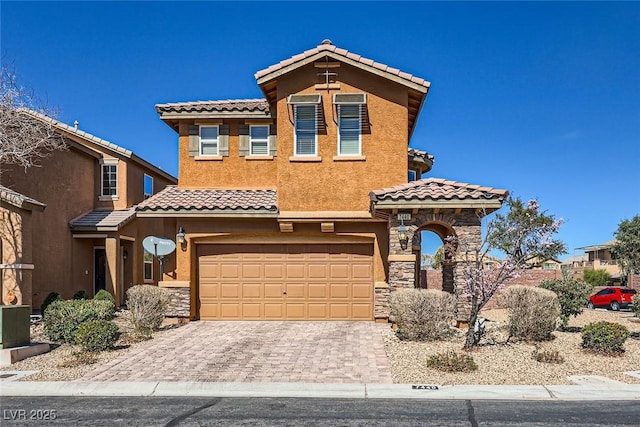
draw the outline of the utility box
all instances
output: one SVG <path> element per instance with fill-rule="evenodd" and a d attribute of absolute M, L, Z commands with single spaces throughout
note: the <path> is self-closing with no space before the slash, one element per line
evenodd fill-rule
<path fill-rule="evenodd" d="M 3 349 L 27 345 L 30 343 L 30 316 L 31 308 L 27 305 L 0 305 L 0 349 Z"/>

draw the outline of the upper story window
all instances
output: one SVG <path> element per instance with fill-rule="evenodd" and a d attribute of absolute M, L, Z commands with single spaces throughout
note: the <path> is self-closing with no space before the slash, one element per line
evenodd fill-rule
<path fill-rule="evenodd" d="M 250 155 L 269 155 L 269 125 L 250 125 Z"/>
<path fill-rule="evenodd" d="M 408 182 L 411 182 L 416 181 L 417 177 L 417 175 L 416 171 L 412 170 L 408 170 Z"/>
<path fill-rule="evenodd" d="M 144 195 L 144 199 L 147 199 L 153 195 L 153 177 L 149 175 L 145 174 L 144 175 L 144 180 L 143 184 L 144 188 L 143 187 Z"/>
<path fill-rule="evenodd" d="M 362 93 L 344 93 L 340 94 L 334 94 L 333 101 L 336 106 L 336 111 L 338 119 L 338 156 L 358 156 L 362 154 L 361 142 L 362 126 L 362 115 L 363 107 L 366 103 L 366 94 Z"/>
<path fill-rule="evenodd" d="M 216 124 L 215 126 L 199 126 L 200 133 L 199 150 L 199 154 L 203 156 L 219 156 L 219 147 L 218 140 L 219 132 L 219 128 Z"/>
<path fill-rule="evenodd" d="M 316 120 L 316 106 L 300 105 L 294 106 L 295 122 L 295 156 L 313 156 L 317 155 L 317 143 Z"/>
<path fill-rule="evenodd" d="M 118 195 L 118 159 L 107 158 L 101 160 L 101 188 L 100 197 L 108 199 L 116 199 Z"/>

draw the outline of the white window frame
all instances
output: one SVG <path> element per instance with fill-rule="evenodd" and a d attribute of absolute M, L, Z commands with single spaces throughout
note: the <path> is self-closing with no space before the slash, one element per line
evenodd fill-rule
<path fill-rule="evenodd" d="M 249 133 L 250 137 L 250 155 L 270 155 L 269 139 L 270 125 L 250 125 Z M 266 128 L 266 136 L 265 140 L 257 138 L 255 140 L 252 135 L 252 128 Z M 256 153 L 254 150 L 254 142 L 260 142 L 265 144 L 266 151 L 262 153 Z"/>
<path fill-rule="evenodd" d="M 199 156 L 219 156 L 220 150 L 220 132 L 219 125 L 200 125 L 199 128 Z M 213 154 L 203 154 L 203 142 L 214 141 L 210 139 L 202 139 L 202 130 L 208 128 L 216 128 L 217 136 L 215 140 L 216 148 L 216 152 Z"/>
<path fill-rule="evenodd" d="M 154 270 L 153 254 L 149 253 L 150 252 L 143 251 L 143 258 L 142 256 L 143 264 L 143 281 L 146 282 L 153 282 Z M 146 265 L 150 263 L 150 277 L 146 277 Z M 145 259 L 148 255 L 150 258 L 150 260 Z"/>
<path fill-rule="evenodd" d="M 415 170 L 409 169 L 408 172 L 408 181 L 411 182 L 418 180 L 418 174 Z M 411 179 L 410 175 L 412 175 L 413 173 L 413 179 Z"/>
<path fill-rule="evenodd" d="M 358 156 L 362 155 L 362 119 L 361 104 L 337 104 L 338 115 L 337 144 L 337 150 L 338 156 Z M 357 153 L 343 153 L 341 143 L 341 120 L 342 112 L 344 107 L 354 107 L 358 109 L 358 149 Z"/>
<path fill-rule="evenodd" d="M 152 176 L 145 173 L 144 175 L 143 182 L 143 197 L 145 200 L 152 196 L 154 193 L 154 180 Z M 150 193 L 146 191 L 146 186 L 147 178 L 150 179 L 151 187 L 151 191 Z"/>
<path fill-rule="evenodd" d="M 99 200 L 117 200 L 119 196 L 119 184 L 118 186 L 119 172 L 118 167 L 119 159 L 111 158 L 104 158 L 100 160 L 100 187 Z M 115 174 L 115 194 L 105 194 L 104 179 L 105 167 L 114 168 Z"/>
<path fill-rule="evenodd" d="M 318 148 L 317 113 L 317 104 L 309 105 L 295 104 L 294 107 L 294 156 L 299 157 L 314 157 L 318 156 Z M 297 108 L 314 108 L 314 153 L 306 153 L 302 154 L 298 153 L 297 138 L 298 140 L 298 115 Z"/>

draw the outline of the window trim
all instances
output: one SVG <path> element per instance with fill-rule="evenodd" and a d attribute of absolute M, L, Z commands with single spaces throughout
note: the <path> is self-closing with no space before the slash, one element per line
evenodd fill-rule
<path fill-rule="evenodd" d="M 362 117 L 361 104 L 336 104 L 338 113 L 337 122 L 337 156 L 362 156 Z M 342 140 L 341 131 L 341 116 L 342 106 L 354 107 L 358 108 L 358 153 L 345 153 L 341 152 L 341 138 Z"/>
<path fill-rule="evenodd" d="M 153 176 L 144 173 L 143 182 L 143 199 L 145 200 L 153 196 L 154 192 L 154 180 Z M 149 178 L 151 183 L 151 192 L 147 194 L 146 188 L 146 184 L 147 178 Z"/>
<path fill-rule="evenodd" d="M 408 182 L 413 182 L 418 180 L 418 174 L 415 170 L 411 169 L 409 169 L 408 172 Z M 413 172 L 413 180 L 410 179 L 410 176 Z"/>
<path fill-rule="evenodd" d="M 99 200 L 103 201 L 106 200 L 118 200 L 119 196 L 119 187 L 118 183 L 119 177 L 119 159 L 115 158 L 104 158 L 100 160 L 100 183 Z M 115 167 L 115 194 L 104 194 L 105 187 L 104 186 L 104 167 Z"/>
<path fill-rule="evenodd" d="M 270 150 L 269 143 L 270 125 L 266 124 L 267 125 L 257 124 L 255 125 L 251 124 L 249 126 L 249 156 L 260 157 L 269 156 Z M 266 128 L 266 136 L 265 140 L 259 139 L 254 140 L 252 133 L 252 128 Z M 254 153 L 254 142 L 264 142 L 266 147 L 266 153 Z"/>
<path fill-rule="evenodd" d="M 318 157 L 318 139 L 317 120 L 318 122 L 317 112 L 318 104 L 294 104 L 294 157 Z M 309 154 L 302 154 L 298 153 L 298 147 L 297 143 L 298 137 L 298 125 L 297 127 L 298 120 L 298 116 L 297 109 L 300 107 L 308 107 L 314 109 L 314 152 Z"/>
<path fill-rule="evenodd" d="M 153 282 L 154 270 L 153 254 L 149 253 L 150 252 L 143 251 L 143 258 L 142 256 L 143 264 L 143 280 L 146 284 L 147 283 Z M 146 273 L 145 268 L 147 264 L 151 265 L 150 273 L 151 273 L 150 277 L 146 277 Z M 144 258 L 148 255 L 152 258 L 148 261 Z"/>
<path fill-rule="evenodd" d="M 198 157 L 220 157 L 220 125 L 215 125 L 199 125 L 198 136 L 199 137 L 198 142 Z M 203 145 L 202 130 L 207 128 L 216 128 L 216 132 L 217 136 L 215 140 L 216 142 L 216 152 L 213 154 L 203 154 Z M 204 140 L 207 141 L 213 141 L 211 140 Z"/>

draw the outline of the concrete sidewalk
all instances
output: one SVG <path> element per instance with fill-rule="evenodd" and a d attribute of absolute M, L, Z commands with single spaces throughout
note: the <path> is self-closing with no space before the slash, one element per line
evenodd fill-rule
<path fill-rule="evenodd" d="M 217 383 L 195 382 L 23 382 L 0 382 L 0 396 L 164 396 L 235 397 L 282 397 L 376 399 L 381 398 L 476 400 L 640 400 L 640 384 L 624 384 L 620 383 L 600 384 L 528 386 L 492 385 L 463 385 L 439 386 L 400 384 L 330 384 L 308 383 Z"/>

